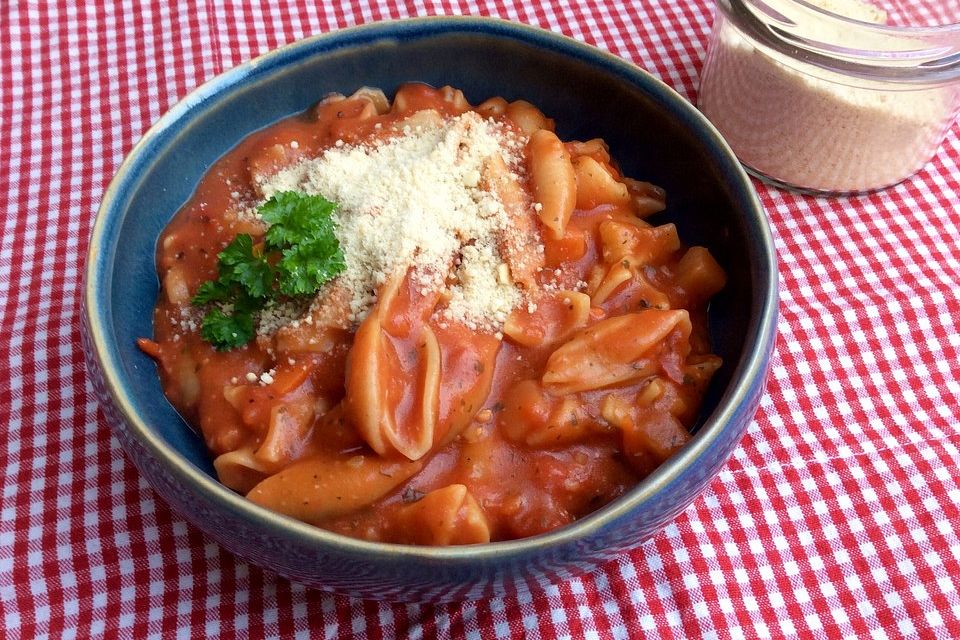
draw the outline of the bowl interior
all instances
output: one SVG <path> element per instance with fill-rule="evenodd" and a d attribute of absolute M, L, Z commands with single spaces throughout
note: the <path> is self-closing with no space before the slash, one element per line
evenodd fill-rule
<path fill-rule="evenodd" d="M 771 275 L 757 270 L 764 260 L 757 218 L 755 196 L 717 134 L 663 85 L 621 62 L 579 45 L 574 47 L 548 34 L 514 25 L 444 20 L 374 26 L 337 38 L 302 42 L 229 72 L 204 86 L 166 115 L 135 150 L 109 191 L 91 252 L 97 277 L 105 285 L 89 303 L 101 317 L 110 359 L 120 364 L 119 383 L 148 427 L 196 467 L 213 476 L 213 469 L 201 439 L 165 401 L 152 361 L 137 350 L 135 339 L 152 335 L 152 311 L 158 291 L 154 260 L 156 237 L 178 209 L 189 198 L 208 166 L 249 133 L 308 107 L 330 91 L 349 93 L 361 86 L 378 86 L 390 95 L 401 82 L 416 81 L 461 88 L 473 104 L 494 95 L 531 101 L 556 121 L 561 139 L 605 138 L 626 175 L 658 184 L 668 191 L 668 209 L 657 221 L 676 223 L 684 243 L 707 245 L 728 272 L 729 285 L 711 304 L 711 327 L 714 349 L 727 363 L 716 376 L 703 408 L 701 422 L 716 409 L 747 352 L 746 341 L 757 339 L 757 317 Z"/>

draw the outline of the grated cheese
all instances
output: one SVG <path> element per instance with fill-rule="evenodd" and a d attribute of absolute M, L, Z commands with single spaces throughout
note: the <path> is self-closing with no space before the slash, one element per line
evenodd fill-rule
<path fill-rule="evenodd" d="M 305 310 L 305 305 L 292 301 L 281 303 L 274 300 L 269 300 L 257 316 L 257 335 L 268 335 L 274 332 L 282 326 L 299 326 L 300 318 Z"/>
<path fill-rule="evenodd" d="M 335 284 L 350 293 L 347 316 L 352 323 L 362 321 L 376 302 L 380 285 L 393 278 L 409 271 L 422 296 L 440 290 L 447 303 L 438 313 L 444 319 L 459 321 L 472 329 L 497 333 L 511 310 L 522 302 L 524 296 L 513 281 L 498 247 L 510 241 L 510 216 L 495 193 L 483 188 L 483 172 L 487 159 L 500 153 L 512 174 L 520 178 L 526 169 L 514 149 L 522 148 L 520 136 L 503 125 L 470 112 L 444 121 L 436 111 L 416 113 L 393 137 L 352 145 L 339 140 L 318 157 L 304 160 L 273 175 L 259 178 L 258 186 L 265 199 L 285 190 L 321 195 L 340 204 L 334 217 L 347 268 Z M 529 250 L 542 253 L 542 246 L 533 246 Z"/>

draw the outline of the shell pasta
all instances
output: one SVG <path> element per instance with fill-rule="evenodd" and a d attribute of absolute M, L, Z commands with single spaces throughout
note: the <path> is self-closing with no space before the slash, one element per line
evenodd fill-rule
<path fill-rule="evenodd" d="M 221 482 L 263 507 L 342 534 L 364 539 L 423 545 L 472 544 L 534 536 L 579 519 L 619 497 L 686 443 L 712 375 L 722 365 L 708 342 L 706 305 L 725 286 L 725 272 L 706 248 L 684 246 L 675 226 L 649 218 L 667 207 L 662 189 L 622 175 L 603 140 L 562 141 L 552 121 L 531 103 L 492 98 L 473 107 L 459 90 L 407 83 L 390 100 L 377 88 L 328 96 L 306 112 L 246 137 L 212 167 L 160 237 L 157 260 L 161 289 L 154 315 L 155 336 L 139 344 L 156 361 L 166 397 L 202 434 Z"/>

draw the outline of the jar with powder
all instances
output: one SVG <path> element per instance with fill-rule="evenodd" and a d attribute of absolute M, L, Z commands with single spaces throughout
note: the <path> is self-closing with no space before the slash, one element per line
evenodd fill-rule
<path fill-rule="evenodd" d="M 960 109 L 960 2 L 936 0 L 835 0 L 718 0 L 714 26 L 700 85 L 699 107 L 722 133 L 746 168 L 759 177 L 789 187 L 822 193 L 846 193 L 873 190 L 896 184 L 920 170 L 933 157 Z"/>

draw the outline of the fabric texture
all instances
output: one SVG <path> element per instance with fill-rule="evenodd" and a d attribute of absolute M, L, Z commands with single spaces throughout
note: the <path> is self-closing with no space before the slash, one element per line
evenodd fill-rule
<path fill-rule="evenodd" d="M 732 459 L 700 498 L 655 538 L 589 574 L 521 596 L 434 607 L 357 601 L 303 588 L 235 559 L 167 508 L 144 483 L 111 436 L 89 385 L 79 341 L 81 273 L 91 226 L 101 195 L 121 160 L 149 125 L 192 88 L 226 69 L 303 36 L 382 19 L 434 14 L 491 15 L 537 25 L 593 44 L 646 68 L 694 102 L 714 9 L 709 1 L 539 3 L 531 0 L 314 3 L 283 0 L 248 4 L 139 2 L 80 3 L 31 1 L 3 3 L 0 16 L 0 225 L 0 470 L 0 636 L 12 638 L 129 637 L 136 638 L 255 637 L 684 638 L 960 638 L 960 375 L 960 127 L 955 124 L 935 159 L 916 176 L 890 190 L 849 198 L 813 198 L 756 185 L 772 225 L 781 272 L 779 337 L 762 406 Z"/>

